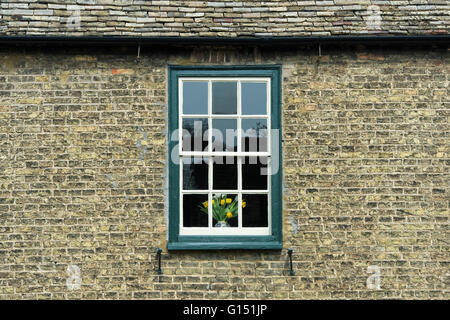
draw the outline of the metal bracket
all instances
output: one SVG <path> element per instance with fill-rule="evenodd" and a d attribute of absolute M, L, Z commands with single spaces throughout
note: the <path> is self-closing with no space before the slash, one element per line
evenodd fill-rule
<path fill-rule="evenodd" d="M 289 247 L 288 252 L 290 263 L 290 274 L 291 276 L 295 275 L 295 273 L 293 269 L 292 258 L 293 249 L 291 247 L 290 249 Z"/>
<path fill-rule="evenodd" d="M 163 274 L 163 272 L 161 268 L 161 257 L 162 249 L 158 248 L 157 247 L 157 252 L 156 250 L 158 261 L 158 269 L 157 271 L 159 275 Z"/>
<path fill-rule="evenodd" d="M 139 63 L 140 61 L 140 54 L 141 44 L 139 41 L 138 45 L 138 49 L 137 53 L 136 62 Z"/>

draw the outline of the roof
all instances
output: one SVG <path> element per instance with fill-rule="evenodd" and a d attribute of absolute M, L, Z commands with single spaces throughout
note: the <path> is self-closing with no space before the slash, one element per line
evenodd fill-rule
<path fill-rule="evenodd" d="M 274 1 L 172 1 L 126 0 L 1 0 L 0 21 L 0 36 L 58 36 L 81 37 L 89 36 L 122 37 L 212 37 L 225 38 L 248 37 L 330 36 L 405 35 L 411 36 L 436 34 L 447 35 L 450 30 L 450 0 L 396 0 L 390 1 L 376 0 Z"/>

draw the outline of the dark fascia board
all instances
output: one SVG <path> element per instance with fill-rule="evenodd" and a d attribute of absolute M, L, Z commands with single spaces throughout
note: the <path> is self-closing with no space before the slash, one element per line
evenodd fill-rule
<path fill-rule="evenodd" d="M 106 45 L 132 45 L 141 44 L 142 46 L 151 45 L 165 46 L 170 45 L 243 45 L 268 46 L 285 46 L 313 44 L 350 44 L 395 45 L 401 44 L 416 45 L 448 45 L 450 42 L 450 35 L 418 35 L 414 36 L 396 35 L 376 35 L 344 36 L 293 36 L 287 37 L 283 36 L 275 37 L 132 37 L 110 36 L 84 36 L 80 37 L 70 36 L 0 36 L 0 43 L 12 45 L 35 45 L 39 44 L 44 45 L 78 46 L 83 45 L 101 46 Z"/>

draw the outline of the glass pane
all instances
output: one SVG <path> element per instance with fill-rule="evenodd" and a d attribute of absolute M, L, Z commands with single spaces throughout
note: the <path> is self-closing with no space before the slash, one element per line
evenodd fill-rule
<path fill-rule="evenodd" d="M 213 196 L 214 203 L 212 208 L 213 220 L 213 227 L 238 227 L 238 200 L 236 194 L 217 194 Z"/>
<path fill-rule="evenodd" d="M 184 194 L 183 197 L 183 227 L 208 227 L 208 222 L 207 205 L 205 206 L 208 200 L 208 194 Z M 200 209 L 203 208 L 204 212 Z"/>
<path fill-rule="evenodd" d="M 268 194 L 243 194 L 242 197 L 242 221 L 243 227 L 268 227 Z"/>
<path fill-rule="evenodd" d="M 254 151 L 267 152 L 267 119 L 242 119 L 241 125 L 242 129 L 242 141 L 241 143 L 243 151 L 249 151 L 256 152 Z"/>
<path fill-rule="evenodd" d="M 188 157 L 190 158 L 183 158 L 183 190 L 208 190 L 208 159 L 196 158 Z"/>
<path fill-rule="evenodd" d="M 215 157 L 213 160 L 213 189 L 218 190 L 232 190 L 237 189 L 237 157 Z"/>
<path fill-rule="evenodd" d="M 204 82 L 196 81 L 192 82 L 185 81 L 183 84 L 183 114 L 208 114 L 208 82 Z"/>
<path fill-rule="evenodd" d="M 267 174 L 267 157 L 244 157 L 242 165 L 242 188 L 248 190 L 266 190 L 267 188 L 268 175 Z"/>
<path fill-rule="evenodd" d="M 261 83 L 247 82 L 249 83 L 242 82 L 241 85 L 242 109 L 242 115 L 263 115 L 267 114 L 267 95 L 266 91 L 267 83 Z"/>
<path fill-rule="evenodd" d="M 212 82 L 212 114 L 237 114 L 237 82 Z"/>
<path fill-rule="evenodd" d="M 212 132 L 212 136 L 213 146 L 212 144 L 213 151 L 237 151 L 237 119 L 212 119 L 212 125 L 213 129 Z"/>
<path fill-rule="evenodd" d="M 183 119 L 182 127 L 183 129 L 183 142 L 182 147 L 183 151 L 207 151 L 208 141 L 206 132 L 208 128 L 208 119 L 194 118 L 196 119 Z"/>

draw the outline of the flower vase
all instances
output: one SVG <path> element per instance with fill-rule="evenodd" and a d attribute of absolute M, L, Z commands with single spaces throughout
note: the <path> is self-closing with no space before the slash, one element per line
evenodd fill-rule
<path fill-rule="evenodd" d="M 218 221 L 215 225 L 215 227 L 229 227 L 230 225 L 225 221 Z"/>

